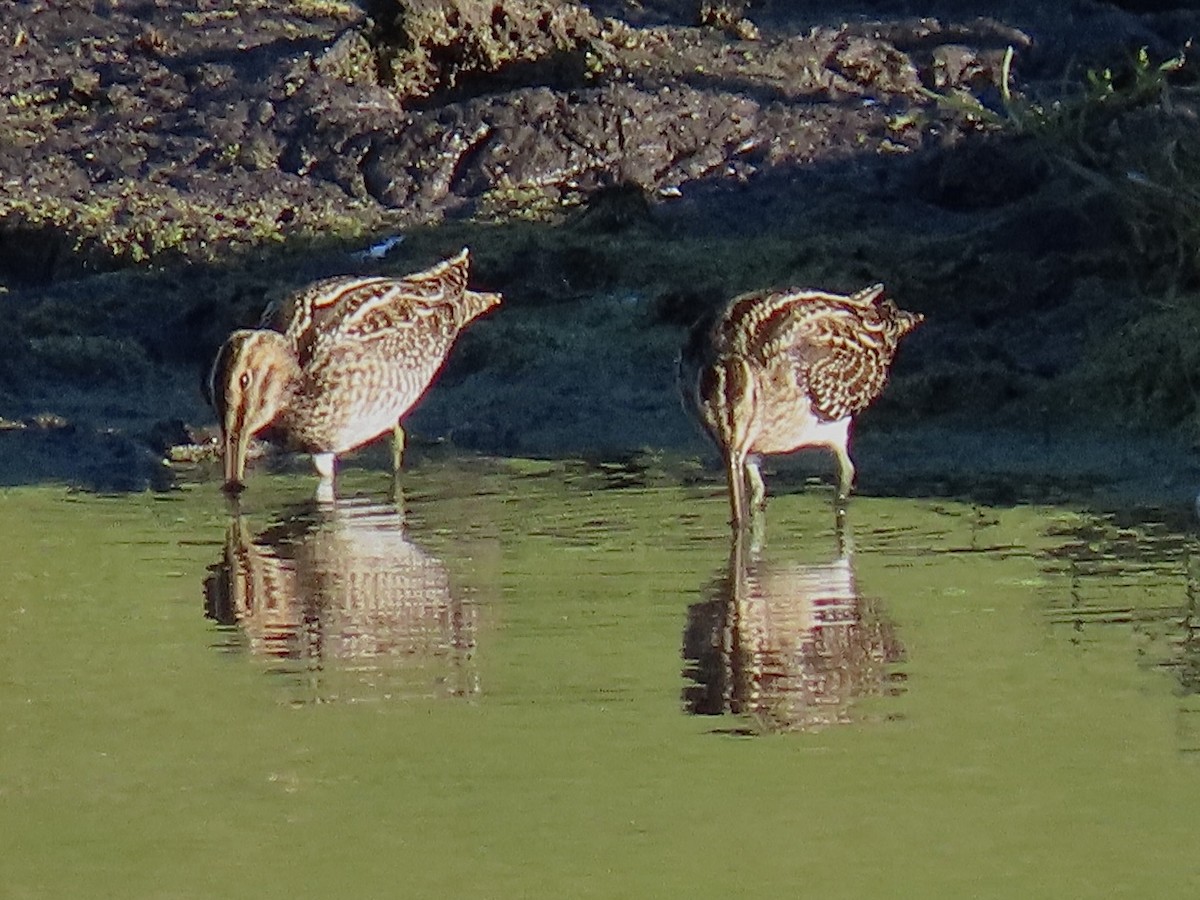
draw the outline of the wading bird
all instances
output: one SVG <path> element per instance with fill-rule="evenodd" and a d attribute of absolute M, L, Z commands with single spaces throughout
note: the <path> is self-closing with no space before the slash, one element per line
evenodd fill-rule
<path fill-rule="evenodd" d="M 853 416 L 871 404 L 883 390 L 900 339 L 924 320 L 922 315 L 902 311 L 883 295 L 883 285 L 875 285 L 847 296 L 802 289 L 772 290 L 739 295 L 718 312 L 700 320 L 690 332 L 679 358 L 679 386 L 684 402 L 724 455 L 734 528 L 742 528 L 765 503 L 765 490 L 759 466 L 759 455 L 789 452 L 803 447 L 826 446 L 836 454 L 839 464 L 837 506 L 840 517 L 856 473 L 848 451 Z"/>
<path fill-rule="evenodd" d="M 237 494 L 243 487 L 248 441 L 255 434 L 312 454 L 315 467 L 324 480 L 332 478 L 337 457 L 389 431 L 394 433 L 393 467 L 399 469 L 405 442 L 400 419 L 418 402 L 442 366 L 457 335 L 469 322 L 502 302 L 499 294 L 467 290 L 469 253 L 467 249 L 423 272 L 397 278 L 370 276 L 342 276 L 319 281 L 267 308 L 259 328 L 234 331 L 219 351 L 210 375 L 210 396 L 221 427 L 226 491 Z"/>

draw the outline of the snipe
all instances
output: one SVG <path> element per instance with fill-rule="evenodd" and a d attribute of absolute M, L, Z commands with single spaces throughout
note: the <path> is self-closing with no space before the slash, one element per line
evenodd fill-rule
<path fill-rule="evenodd" d="M 686 341 L 679 360 L 679 385 L 685 403 L 720 449 L 726 464 L 733 525 L 739 529 L 766 503 L 758 456 L 824 445 L 834 452 L 839 461 L 838 510 L 842 511 L 856 472 L 848 450 L 853 417 L 873 402 L 883 390 L 900 339 L 924 320 L 922 315 L 902 311 L 883 295 L 883 285 L 875 285 L 848 296 L 798 289 L 758 291 L 736 297 L 723 309 L 695 324 Z"/>
<path fill-rule="evenodd" d="M 316 282 L 267 308 L 259 328 L 233 332 L 219 351 L 210 375 L 210 395 L 221 426 L 226 491 L 242 490 L 249 437 L 259 433 L 290 448 L 310 452 L 319 473 L 326 479 L 332 477 L 337 457 L 391 430 L 394 434 L 393 465 L 399 469 L 405 440 L 400 419 L 418 402 L 442 366 L 457 335 L 469 322 L 501 302 L 500 295 L 467 290 L 469 258 L 467 250 L 425 271 L 400 278 L 365 276 L 336 277 Z"/>

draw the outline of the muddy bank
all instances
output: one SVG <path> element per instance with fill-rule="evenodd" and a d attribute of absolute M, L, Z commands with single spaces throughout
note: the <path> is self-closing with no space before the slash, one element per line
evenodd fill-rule
<path fill-rule="evenodd" d="M 1132 205 L 1113 174 L 1133 171 L 1157 186 L 1156 156 L 1129 146 L 1186 148 L 1196 120 L 1190 61 L 1170 74 L 1171 103 L 1146 102 L 1099 125 L 1071 120 L 1095 151 L 1094 163 L 1004 119 L 1039 109 L 1046 92 L 1112 66 L 1112 96 L 1127 98 L 1131 78 L 1180 52 L 1200 16 L 1181 7 L 1131 11 L 1100 3 L 926 5 L 867 3 L 799 11 L 789 3 L 501 3 L 504 15 L 471 18 L 472 4 L 403 5 L 414 11 L 458 9 L 460 20 L 387 17 L 388 4 L 258 2 L 237 7 L 101 2 L 69 7 L 28 0 L 0 24 L 5 104 L 0 111 L 0 279 L 6 324 L 0 347 L 0 478 L 10 484 L 59 478 L 101 488 L 160 485 L 158 460 L 172 440 L 204 439 L 212 422 L 197 387 L 215 348 L 231 328 L 255 322 L 264 303 L 315 277 L 351 271 L 408 272 L 470 245 L 476 286 L 505 293 L 505 307 L 467 333 L 411 427 L 423 439 L 483 453 L 609 457 L 700 454 L 704 447 L 676 402 L 671 367 L 684 327 L 704 309 L 739 291 L 779 283 L 849 290 L 882 280 L 901 305 L 927 314 L 927 324 L 902 349 L 891 388 L 859 427 L 863 491 L 1027 498 L 1092 497 L 1094 485 L 1179 503 L 1190 491 L 1199 339 L 1195 271 L 1185 252 L 1187 207 L 1165 223 L 1153 204 Z M 391 234 L 404 238 L 377 258 L 361 251 Z M 1129 67 L 1144 46 L 1148 68 Z"/>

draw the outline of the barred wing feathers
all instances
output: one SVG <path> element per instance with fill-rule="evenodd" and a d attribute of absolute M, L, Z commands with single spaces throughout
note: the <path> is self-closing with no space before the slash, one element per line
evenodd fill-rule
<path fill-rule="evenodd" d="M 262 325 L 283 332 L 292 343 L 302 368 L 310 365 L 316 358 L 337 354 L 337 348 L 350 344 L 366 345 L 383 336 L 416 350 L 440 340 L 450 341 L 463 325 L 501 300 L 498 295 L 466 290 L 469 256 L 465 249 L 456 256 L 422 272 L 399 278 L 376 276 L 335 277 L 318 281 L 268 309 Z M 409 340 L 403 336 L 415 329 L 420 333 Z"/>

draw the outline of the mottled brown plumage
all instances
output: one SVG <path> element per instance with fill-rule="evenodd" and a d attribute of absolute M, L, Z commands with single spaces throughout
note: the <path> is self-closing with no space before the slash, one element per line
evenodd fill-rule
<path fill-rule="evenodd" d="M 734 527 L 745 525 L 752 510 L 761 508 L 765 495 L 757 455 L 790 452 L 806 446 L 827 446 L 839 459 L 839 508 L 853 484 L 854 467 L 847 450 L 853 416 L 871 404 L 883 390 L 900 339 L 923 320 L 923 316 L 899 310 L 884 294 L 880 284 L 847 296 L 799 289 L 758 291 L 737 297 L 715 315 L 702 320 L 691 330 L 680 357 L 679 382 L 685 405 L 695 415 L 725 457 Z"/>
<path fill-rule="evenodd" d="M 350 276 L 321 280 L 268 308 L 258 329 L 234 331 L 218 353 L 211 375 L 211 394 L 222 428 L 227 489 L 241 488 L 248 439 L 261 431 L 289 446 L 312 453 L 321 476 L 332 477 L 336 457 L 391 430 L 396 438 L 394 464 L 398 469 L 404 440 L 399 420 L 416 404 L 437 374 L 462 327 L 500 302 L 500 295 L 466 290 L 469 256 L 465 250 L 428 270 L 401 278 Z"/>

